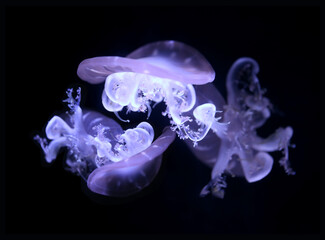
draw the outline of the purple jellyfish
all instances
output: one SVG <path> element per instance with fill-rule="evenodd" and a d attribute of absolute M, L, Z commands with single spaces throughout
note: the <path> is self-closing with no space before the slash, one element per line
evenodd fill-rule
<path fill-rule="evenodd" d="M 162 101 L 166 103 L 166 111 L 162 114 L 168 116 L 171 120 L 172 129 L 176 131 L 181 139 L 191 139 L 195 144 L 203 139 L 211 127 L 216 134 L 223 135 L 228 124 L 215 121 L 208 123 L 200 120 L 200 112 L 191 117 L 185 116 L 187 112 L 191 110 L 196 102 L 196 95 L 193 84 L 200 85 L 208 83 L 214 80 L 215 74 L 214 70 L 208 62 L 198 51 L 187 45 L 176 41 L 163 41 L 148 44 L 134 51 L 126 57 L 97 57 L 84 60 L 80 64 L 77 72 L 80 78 L 94 84 L 106 81 L 102 97 L 103 106 L 109 111 L 114 112 L 119 117 L 117 113 L 125 107 L 130 111 L 139 111 L 143 112 L 148 111 L 148 117 L 150 116 L 151 110 L 150 102 L 158 103 Z M 193 120 L 199 124 L 193 125 Z"/>
<path fill-rule="evenodd" d="M 180 138 L 185 140 L 193 154 L 201 161 L 212 169 L 211 180 L 202 190 L 200 195 L 205 196 L 210 193 L 215 196 L 223 199 L 226 186 L 225 175 L 245 177 L 248 182 L 256 182 L 268 175 L 273 165 L 273 159 L 268 152 L 283 151 L 283 156 L 279 162 L 284 167 L 287 174 L 292 175 L 296 173 L 290 168 L 288 156 L 293 129 L 291 127 L 279 128 L 267 138 L 259 137 L 256 130 L 263 125 L 270 116 L 270 100 L 266 98 L 257 78 L 259 67 L 256 61 L 250 58 L 239 58 L 229 70 L 226 83 L 227 91 L 227 103 L 211 82 L 215 79 L 215 72 L 209 63 L 198 51 L 187 45 L 176 41 L 159 41 L 142 46 L 125 57 L 98 57 L 87 59 L 81 62 L 77 71 L 78 76 L 83 80 L 93 84 L 105 83 L 102 95 L 102 102 L 105 109 L 115 114 L 121 120 L 118 114 L 125 106 L 128 112 L 148 112 L 148 119 L 151 112 L 151 103 L 166 102 L 166 111 L 162 113 L 170 118 L 171 128 L 165 128 L 161 136 L 154 141 L 154 130 L 148 122 L 142 122 L 135 128 L 124 131 L 114 120 L 93 111 L 82 111 L 79 105 L 80 99 L 80 88 L 76 98 L 72 98 L 72 89 L 67 90 L 68 97 L 67 101 L 71 111 L 70 115 L 54 116 L 49 122 L 46 128 L 47 139 L 53 140 L 48 144 L 46 139 L 36 137 L 44 151 L 46 160 L 50 162 L 55 159 L 60 148 L 67 147 L 69 151 L 66 163 L 73 172 L 77 172 L 85 179 L 90 190 L 103 195 L 119 197 L 128 196 L 141 190 L 153 180 L 159 170 L 163 153 L 174 140 L 176 132 Z"/>
<path fill-rule="evenodd" d="M 205 186 L 201 192 L 201 197 L 211 193 L 217 197 L 223 198 L 226 185 L 223 173 L 226 173 L 232 176 L 244 176 L 248 182 L 255 182 L 260 180 L 267 176 L 271 170 L 273 165 L 273 158 L 266 152 L 283 151 L 283 156 L 279 162 L 285 169 L 287 175 L 294 175 L 295 173 L 290 167 L 288 156 L 288 149 L 293 132 L 292 127 L 279 128 L 267 138 L 262 138 L 257 135 L 256 129 L 262 126 L 270 116 L 270 101 L 264 96 L 257 77 L 259 67 L 256 61 L 250 58 L 239 58 L 232 66 L 229 71 L 226 84 L 228 95 L 228 103 L 224 105 L 225 111 L 222 115 L 215 110 L 215 106 L 220 107 L 225 102 L 218 90 L 211 84 L 208 86 L 196 86 L 197 100 L 193 114 L 194 115 L 199 112 L 202 116 L 200 120 L 207 124 L 217 120 L 223 116 L 224 121 L 229 123 L 227 130 L 223 136 L 217 136 L 210 133 L 194 148 L 187 142 L 190 148 L 197 158 L 213 169 L 211 175 L 212 179 L 209 184 Z M 211 103 L 200 104 L 209 100 Z M 219 116 L 215 117 L 216 112 Z"/>
<path fill-rule="evenodd" d="M 139 124 L 135 128 L 124 131 L 115 121 L 99 113 L 92 111 L 82 111 L 79 105 L 80 99 L 80 89 L 79 87 L 77 98 L 72 98 L 72 89 L 67 89 L 68 99 L 64 100 L 69 104 L 70 111 L 70 115 L 55 116 L 50 120 L 46 127 L 46 137 L 52 141 L 49 144 L 45 138 L 41 138 L 37 135 L 35 138 L 40 144 L 45 154 L 46 161 L 50 163 L 56 158 L 59 150 L 63 147 L 68 147 L 68 153 L 66 163 L 71 171 L 79 174 L 85 179 L 90 190 L 103 195 L 119 197 L 131 195 L 139 191 L 150 184 L 158 172 L 161 164 L 162 154 L 173 141 L 176 136 L 171 130 L 167 129 L 152 143 L 154 136 L 154 131 L 150 124 L 143 122 Z"/>

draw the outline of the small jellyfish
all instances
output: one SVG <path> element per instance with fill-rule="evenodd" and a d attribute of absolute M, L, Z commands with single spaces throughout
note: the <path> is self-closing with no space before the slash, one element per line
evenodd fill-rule
<path fill-rule="evenodd" d="M 123 121 L 117 113 L 127 106 L 127 112 L 132 111 L 148 112 L 148 119 L 151 112 L 151 102 L 157 103 L 164 101 L 167 107 L 163 115 L 167 115 L 171 120 L 172 129 L 176 131 L 181 139 L 190 139 L 195 143 L 204 139 L 211 126 L 216 134 L 223 134 L 226 129 L 225 124 L 221 123 L 216 119 L 210 124 L 206 124 L 195 117 L 199 116 L 202 112 L 202 107 L 197 110 L 195 115 L 191 117 L 183 115 L 192 109 L 196 101 L 196 94 L 193 85 L 201 85 L 213 81 L 215 76 L 215 72 L 209 63 L 198 51 L 187 45 L 176 41 L 163 41 L 148 44 L 138 49 L 131 53 L 126 57 L 99 57 L 87 59 L 81 62 L 78 68 L 77 72 L 80 78 L 88 82 L 96 84 L 105 81 L 105 88 L 102 95 L 102 101 L 103 105 L 107 110 L 115 113 L 119 119 Z M 191 124 L 193 117 L 199 126 Z"/>
<path fill-rule="evenodd" d="M 219 136 L 210 131 L 209 131 L 203 139 L 194 147 L 193 143 L 190 139 L 186 139 L 185 141 L 191 151 L 196 157 L 199 160 L 209 167 L 212 168 L 216 162 L 217 154 L 220 148 L 221 140 Z M 226 103 L 222 95 L 212 83 L 210 83 L 203 85 L 198 85 L 194 86 L 196 92 L 197 98 L 195 106 L 193 108 L 194 110 L 199 106 L 205 103 L 213 103 L 217 109 L 222 109 Z M 218 118 L 223 117 L 223 112 L 217 110 L 215 117 Z M 191 117 L 193 114 L 193 109 L 189 113 Z"/>
<path fill-rule="evenodd" d="M 73 98 L 72 93 L 72 89 L 67 89 L 68 99 L 65 100 L 70 108 L 70 113 L 59 116 L 54 116 L 48 123 L 45 130 L 47 138 L 51 140 L 49 144 L 45 138 L 41 138 L 37 135 L 35 138 L 40 144 L 45 154 L 46 161 L 50 163 L 56 158 L 59 151 L 62 147 L 67 147 L 68 151 L 66 163 L 69 167 L 70 171 L 80 174 L 88 183 L 89 188 L 95 192 L 106 195 L 113 196 L 125 196 L 133 194 L 139 191 L 148 185 L 156 175 L 160 167 L 162 154 L 173 140 L 174 135 L 170 130 L 165 132 L 152 144 L 154 137 L 154 131 L 152 127 L 149 123 L 145 122 L 138 124 L 136 128 L 130 129 L 123 131 L 119 124 L 107 117 L 99 113 L 92 111 L 82 111 L 79 105 L 80 99 L 80 89 L 79 87 L 77 97 Z M 114 178 L 117 185 L 110 185 L 110 177 Z M 103 179 L 103 175 L 108 171 L 109 178 Z M 140 177 L 134 173 L 135 168 Z M 99 189 L 107 189 L 104 191 Z"/>

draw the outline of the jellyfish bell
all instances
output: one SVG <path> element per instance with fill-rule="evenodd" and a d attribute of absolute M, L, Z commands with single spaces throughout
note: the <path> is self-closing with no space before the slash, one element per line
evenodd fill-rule
<path fill-rule="evenodd" d="M 214 81 L 215 73 L 212 67 L 202 54 L 192 47 L 180 42 L 171 40 L 169 41 L 162 41 L 150 43 L 145 45 L 134 51 L 126 57 L 134 59 L 139 59 L 150 64 L 158 67 L 174 75 L 165 76 L 166 78 L 170 78 L 187 84 L 192 84 L 199 85 Z"/>
<path fill-rule="evenodd" d="M 131 72 L 149 74 L 157 77 L 171 79 L 182 82 L 185 84 L 194 84 L 199 85 L 214 81 L 215 73 L 209 62 L 204 57 L 204 56 L 195 49 L 183 43 L 176 41 L 160 41 L 158 42 L 150 43 L 137 49 L 125 57 L 96 57 L 84 60 L 79 64 L 77 72 L 78 76 L 83 80 L 93 84 L 104 82 L 105 80 L 110 74 L 118 72 Z"/>

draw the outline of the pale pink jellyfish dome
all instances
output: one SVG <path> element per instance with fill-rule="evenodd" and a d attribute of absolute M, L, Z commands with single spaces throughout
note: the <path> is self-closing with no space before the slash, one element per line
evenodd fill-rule
<path fill-rule="evenodd" d="M 195 49 L 183 43 L 171 40 L 169 41 L 160 41 L 147 44 L 135 50 L 125 57 L 110 56 L 104 57 L 96 57 L 83 60 L 78 66 L 77 75 L 83 80 L 93 84 L 104 82 L 108 75 L 117 72 L 128 72 L 143 73 L 162 78 L 166 78 L 188 84 L 201 85 L 213 81 L 215 77 L 215 73 L 212 67 L 202 54 Z"/>

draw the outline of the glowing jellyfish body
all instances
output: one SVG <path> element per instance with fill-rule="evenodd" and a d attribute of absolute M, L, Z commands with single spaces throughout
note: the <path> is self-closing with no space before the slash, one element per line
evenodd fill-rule
<path fill-rule="evenodd" d="M 184 117 L 184 113 L 190 111 L 193 107 L 196 101 L 196 96 L 193 84 L 201 85 L 213 81 L 216 74 L 208 62 L 198 51 L 187 45 L 176 41 L 162 41 L 148 44 L 140 48 L 129 54 L 126 58 L 118 57 L 98 57 L 84 60 L 79 66 L 77 72 L 80 78 L 91 83 L 99 83 L 105 81 L 105 90 L 103 91 L 102 100 L 103 106 L 109 111 L 117 113 L 127 106 L 128 111 L 139 111 L 143 112 L 148 111 L 148 118 L 151 112 L 150 102 L 157 102 L 165 101 L 167 108 L 165 114 L 171 119 L 172 129 L 176 130 L 181 139 L 190 139 L 195 143 L 202 140 L 206 136 L 211 126 L 217 134 L 221 134 L 226 129 L 223 124 L 219 124 L 218 119 L 210 124 L 204 124 L 195 130 L 190 123 L 194 119 L 189 117 Z M 201 125 L 202 121 L 195 119 L 198 124 Z"/>
<path fill-rule="evenodd" d="M 67 92 L 69 97 L 67 101 L 71 110 L 71 116 L 65 115 L 61 117 L 55 116 L 50 120 L 46 127 L 46 137 L 52 141 L 48 144 L 46 139 L 43 139 L 38 136 L 35 137 L 39 142 L 44 150 L 46 161 L 50 163 L 56 158 L 60 149 L 64 147 L 68 147 L 68 153 L 66 162 L 72 172 L 77 172 L 87 181 L 90 189 L 101 194 L 112 196 L 125 196 L 133 194 L 145 187 L 151 182 L 156 175 L 160 167 L 162 154 L 173 140 L 175 135 L 170 130 L 163 133 L 155 142 L 161 143 L 158 147 L 157 144 L 151 145 L 154 138 L 154 131 L 150 124 L 145 122 L 138 124 L 136 128 L 130 129 L 123 131 L 119 124 L 103 115 L 97 112 L 89 111 L 84 114 L 79 105 L 80 95 L 80 88 L 76 100 L 72 96 L 72 91 L 70 88 Z M 110 185 L 111 181 L 108 178 L 106 183 L 101 176 L 107 171 L 117 182 L 117 187 Z M 142 178 L 135 174 L 135 170 Z M 127 178 L 127 184 L 124 183 Z"/>
<path fill-rule="evenodd" d="M 227 91 L 227 103 L 212 83 L 216 74 L 209 63 L 198 51 L 187 45 L 176 41 L 159 41 L 142 46 L 125 57 L 98 57 L 87 59 L 81 62 L 77 71 L 78 76 L 83 80 L 93 84 L 105 83 L 102 95 L 102 103 L 105 109 L 116 114 L 121 121 L 118 112 L 127 107 L 127 112 L 148 112 L 148 119 L 151 112 L 151 103 L 165 102 L 166 110 L 163 114 L 170 118 L 171 128 L 165 128 L 162 134 L 153 143 L 154 131 L 149 123 L 141 122 L 136 128 L 124 130 L 114 121 L 101 114 L 91 111 L 82 111 L 79 105 L 80 99 L 80 89 L 76 98 L 72 98 L 72 90 L 68 90 L 68 103 L 71 110 L 71 115 L 54 116 L 49 122 L 46 128 L 46 135 L 51 142 L 36 136 L 44 151 L 46 160 L 50 162 L 54 160 L 62 147 L 68 147 L 67 164 L 73 172 L 77 172 L 85 179 L 90 190 L 102 195 L 120 197 L 132 195 L 150 184 L 158 172 L 160 167 L 163 153 L 174 140 L 176 132 L 180 138 L 185 140 L 191 151 L 198 159 L 211 168 L 211 180 L 202 190 L 200 196 L 210 194 L 223 199 L 226 186 L 225 175 L 245 177 L 248 182 L 256 182 L 268 175 L 273 165 L 273 159 L 268 152 L 283 151 L 280 163 L 288 174 L 294 174 L 288 160 L 290 141 L 294 131 L 291 127 L 279 128 L 266 139 L 257 135 L 256 129 L 262 126 L 270 116 L 270 101 L 264 96 L 257 77 L 259 67 L 255 60 L 248 58 L 239 58 L 229 70 L 226 83 Z"/>
<path fill-rule="evenodd" d="M 227 172 L 233 175 L 244 176 L 248 182 L 254 182 L 262 179 L 269 174 L 273 165 L 273 158 L 266 152 L 283 151 L 284 156 L 279 163 L 285 167 L 285 171 L 289 174 L 295 174 L 289 166 L 288 155 L 288 149 L 293 132 L 292 127 L 280 128 L 266 138 L 262 138 L 257 135 L 256 129 L 262 126 L 270 116 L 270 103 L 268 99 L 263 96 L 263 92 L 260 87 L 258 79 L 256 75 L 259 71 L 258 64 L 252 58 L 239 58 L 233 65 L 229 71 L 227 79 L 228 105 L 225 105 L 224 120 L 229 123 L 226 134 L 221 137 L 220 145 L 216 155 L 215 161 L 211 175 L 212 179 L 210 183 L 202 189 L 201 195 L 205 195 L 211 192 L 214 195 L 222 198 L 224 195 L 225 181 L 222 175 Z M 209 113 L 210 115 L 200 120 L 211 122 L 213 115 Z M 202 111 L 213 111 L 211 106 L 203 106 Z"/>

